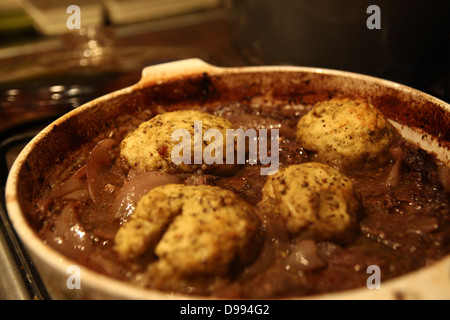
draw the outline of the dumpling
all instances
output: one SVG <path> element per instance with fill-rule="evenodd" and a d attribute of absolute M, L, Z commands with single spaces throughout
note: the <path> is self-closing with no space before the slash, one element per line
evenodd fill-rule
<path fill-rule="evenodd" d="M 183 110 L 160 114 L 147 121 L 142 123 L 139 127 L 128 135 L 120 144 L 120 153 L 122 159 L 127 166 L 133 169 L 144 171 L 161 171 L 169 173 L 193 172 L 200 170 L 207 172 L 222 173 L 228 173 L 233 171 L 238 167 L 233 163 L 230 164 L 226 162 L 226 129 L 234 129 L 231 122 L 223 118 L 206 113 L 194 110 Z M 212 148 L 214 154 L 214 149 L 221 148 L 222 152 L 219 161 L 214 161 L 210 163 L 205 162 L 203 155 L 203 150 L 212 143 L 216 143 L 217 148 Z M 178 129 L 178 133 L 186 133 L 188 144 L 190 154 L 184 156 L 183 152 L 188 148 L 173 151 L 184 139 L 182 135 L 176 135 L 172 141 L 172 135 Z M 208 141 L 203 140 L 205 132 L 209 129 L 216 129 L 221 133 L 222 143 L 212 138 Z M 201 138 L 199 147 L 194 147 L 194 139 L 195 129 L 200 129 L 194 125 L 195 120 L 201 123 L 201 131 L 196 134 Z M 194 153 L 197 149 L 202 153 L 198 155 L 199 162 L 194 157 Z"/>
<path fill-rule="evenodd" d="M 353 237 L 356 226 L 357 227 L 359 204 L 358 196 L 354 190 L 352 182 L 338 170 L 322 163 L 309 162 L 301 164 L 289 166 L 282 169 L 276 174 L 268 177 L 262 191 L 263 197 L 261 203 L 272 207 L 272 213 L 281 219 L 290 235 L 295 238 L 311 238 L 318 241 L 333 240 L 339 242 L 345 242 Z"/>
<path fill-rule="evenodd" d="M 389 156 L 388 150 L 394 140 L 394 129 L 380 111 L 364 100 L 333 99 L 331 100 L 317 103 L 312 110 L 299 119 L 296 130 L 296 140 L 307 150 L 316 152 L 316 161 L 326 163 L 342 170 L 377 166 L 388 160 Z"/>
<path fill-rule="evenodd" d="M 162 273 L 172 277 L 199 275 L 224 275 L 233 267 L 242 266 L 249 262 L 254 251 L 248 249 L 255 246 L 258 236 L 260 221 L 254 211 L 254 207 L 250 205 L 231 191 L 214 186 L 205 185 L 193 186 L 169 184 L 152 190 L 140 199 L 134 213 L 129 220 L 121 226 L 116 236 L 114 249 L 122 260 L 130 260 L 138 258 L 143 255 L 155 255 L 157 260 L 153 269 L 160 269 Z"/>

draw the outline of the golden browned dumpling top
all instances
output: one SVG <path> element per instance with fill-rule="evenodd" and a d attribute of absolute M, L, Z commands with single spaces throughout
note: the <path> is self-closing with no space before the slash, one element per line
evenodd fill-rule
<path fill-rule="evenodd" d="M 304 238 L 312 238 L 318 241 L 331 240 L 345 242 L 353 237 L 357 221 L 357 214 L 359 203 L 351 181 L 336 169 L 324 164 L 311 162 L 282 168 L 276 175 L 269 176 L 263 188 L 263 195 L 262 204 L 271 206 L 273 214 L 277 215 L 284 223 L 288 231 L 293 237 Z"/>
<path fill-rule="evenodd" d="M 259 221 L 251 206 L 231 191 L 208 185 L 192 186 L 171 184 L 153 189 L 139 200 L 136 210 L 129 220 L 121 226 L 115 238 L 115 250 L 123 260 L 135 259 L 143 255 L 156 255 L 158 259 L 153 267 L 169 277 L 176 275 L 221 275 L 227 273 L 232 265 L 244 265 L 252 255 L 248 250 L 255 238 L 259 229 Z"/>
<path fill-rule="evenodd" d="M 193 172 L 199 170 L 217 173 L 231 172 L 238 167 L 232 163 L 226 164 L 226 129 L 234 129 L 232 124 L 226 119 L 203 112 L 192 110 L 182 110 L 171 112 L 163 113 L 141 124 L 136 130 L 132 132 L 124 139 L 120 145 L 121 157 L 128 166 L 134 169 L 145 171 L 157 170 L 170 173 L 189 172 Z M 204 148 L 216 141 L 214 137 L 207 141 L 203 140 L 206 129 L 217 129 L 223 139 L 222 147 L 223 153 L 221 157 L 222 164 L 214 160 L 213 163 L 206 163 L 203 154 Z M 200 129 L 200 126 L 195 127 L 195 122 L 201 123 L 201 132 L 196 132 L 200 139 L 200 148 L 194 146 L 194 140 L 195 128 Z M 186 148 L 183 150 L 181 142 L 188 141 L 190 151 Z M 200 162 L 196 161 L 193 153 L 200 150 L 197 154 Z M 215 157 L 214 147 L 210 154 Z M 190 153 L 186 156 L 183 152 L 185 150 Z M 182 135 L 183 132 L 186 134 L 186 140 Z M 172 135 L 176 132 L 175 136 Z"/>
<path fill-rule="evenodd" d="M 388 150 L 394 139 L 394 130 L 382 113 L 370 104 L 363 100 L 334 99 L 317 103 L 312 110 L 300 119 L 297 126 L 296 139 L 305 149 L 317 152 L 317 161 L 326 163 L 341 169 L 369 167 L 383 163 L 388 157 Z"/>

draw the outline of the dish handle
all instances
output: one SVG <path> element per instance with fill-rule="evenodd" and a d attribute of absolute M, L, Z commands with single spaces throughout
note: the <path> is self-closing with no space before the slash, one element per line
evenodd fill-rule
<path fill-rule="evenodd" d="M 137 86 L 145 86 L 161 83 L 170 79 L 181 78 L 189 75 L 205 73 L 218 72 L 222 68 L 211 65 L 200 59 L 196 58 L 187 59 L 181 60 L 145 67 L 142 71 L 142 75 L 140 80 L 137 84 Z"/>

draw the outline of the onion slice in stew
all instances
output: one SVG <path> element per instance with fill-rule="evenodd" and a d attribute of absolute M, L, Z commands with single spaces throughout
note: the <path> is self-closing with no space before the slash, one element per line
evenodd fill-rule
<path fill-rule="evenodd" d="M 85 181 L 78 179 L 74 178 L 70 178 L 70 179 L 62 183 L 50 193 L 49 198 L 54 199 L 61 198 L 74 192 L 84 189 L 86 186 Z"/>
<path fill-rule="evenodd" d="M 313 240 L 309 239 L 304 239 L 298 243 L 289 245 L 289 254 L 285 261 L 286 267 L 292 268 L 293 270 L 300 271 L 307 271 L 312 270 L 326 266 L 326 263 L 319 257 L 317 248 L 316 244 Z"/>
<path fill-rule="evenodd" d="M 99 194 L 103 189 L 104 185 L 104 180 L 107 174 L 113 158 L 111 154 L 111 151 L 114 146 L 116 142 L 115 139 L 105 139 L 98 142 L 91 152 L 86 165 L 86 173 L 88 185 L 89 194 L 91 198 L 94 202 L 97 202 Z"/>
<path fill-rule="evenodd" d="M 437 172 L 438 178 L 444 188 L 447 192 L 450 192 L 450 168 L 446 166 L 446 165 L 442 163 L 438 163 Z"/>
<path fill-rule="evenodd" d="M 390 153 L 393 157 L 395 162 L 386 180 L 386 185 L 389 187 L 393 187 L 393 188 L 397 187 L 400 183 L 401 177 L 402 164 L 403 152 L 401 148 L 402 147 L 392 147 L 389 151 Z"/>
<path fill-rule="evenodd" d="M 122 221 L 125 221 L 134 211 L 138 200 L 152 189 L 156 187 L 168 184 L 177 184 L 182 182 L 177 176 L 161 172 L 151 171 L 149 172 L 131 173 L 129 180 L 126 181 L 118 193 L 115 200 L 110 207 L 109 212 Z"/>
<path fill-rule="evenodd" d="M 83 201 L 90 198 L 87 193 L 86 180 L 84 179 L 85 173 L 85 165 L 72 176 L 72 177 L 55 187 L 50 193 L 48 197 L 40 201 L 40 206 L 41 210 L 48 210 L 51 204 L 54 199 L 62 198 Z"/>
<path fill-rule="evenodd" d="M 69 256 L 72 257 L 76 256 L 78 251 L 83 251 L 88 253 L 93 251 L 93 247 L 89 236 L 82 226 L 77 215 L 77 206 L 75 202 L 71 201 L 66 204 L 59 215 L 56 219 L 54 224 L 53 233 L 48 233 L 46 238 L 49 244 L 57 248 Z"/>

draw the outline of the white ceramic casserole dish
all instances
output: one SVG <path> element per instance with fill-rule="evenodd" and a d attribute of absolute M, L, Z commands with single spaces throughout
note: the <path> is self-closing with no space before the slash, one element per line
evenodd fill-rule
<path fill-rule="evenodd" d="M 81 289 L 68 289 L 68 266 L 77 265 L 74 261 L 64 256 L 43 242 L 29 223 L 28 213 L 32 196 L 54 178 L 52 169 L 55 164 L 70 160 L 69 154 L 109 125 L 121 114 L 137 112 L 142 104 L 150 102 L 160 105 L 183 102 L 192 103 L 216 100 L 242 100 L 250 96 L 268 99 L 287 99 L 292 95 L 299 95 L 312 102 L 320 97 L 337 94 L 353 98 L 364 98 L 381 110 L 403 134 L 406 139 L 416 142 L 446 164 L 450 165 L 450 105 L 431 96 L 400 84 L 368 76 L 341 71 L 289 66 L 222 68 L 209 65 L 198 59 L 191 59 L 144 68 L 140 83 L 96 99 L 66 114 L 39 133 L 22 151 L 11 169 L 6 188 L 6 201 L 8 213 L 14 228 L 34 262 L 52 298 L 57 299 L 160 299 L 199 298 L 203 297 L 177 295 L 151 290 L 145 290 L 108 277 L 81 266 Z M 450 255 L 430 266 L 382 283 L 380 290 L 370 290 L 366 287 L 353 290 L 308 297 L 322 299 L 450 299 Z"/>

